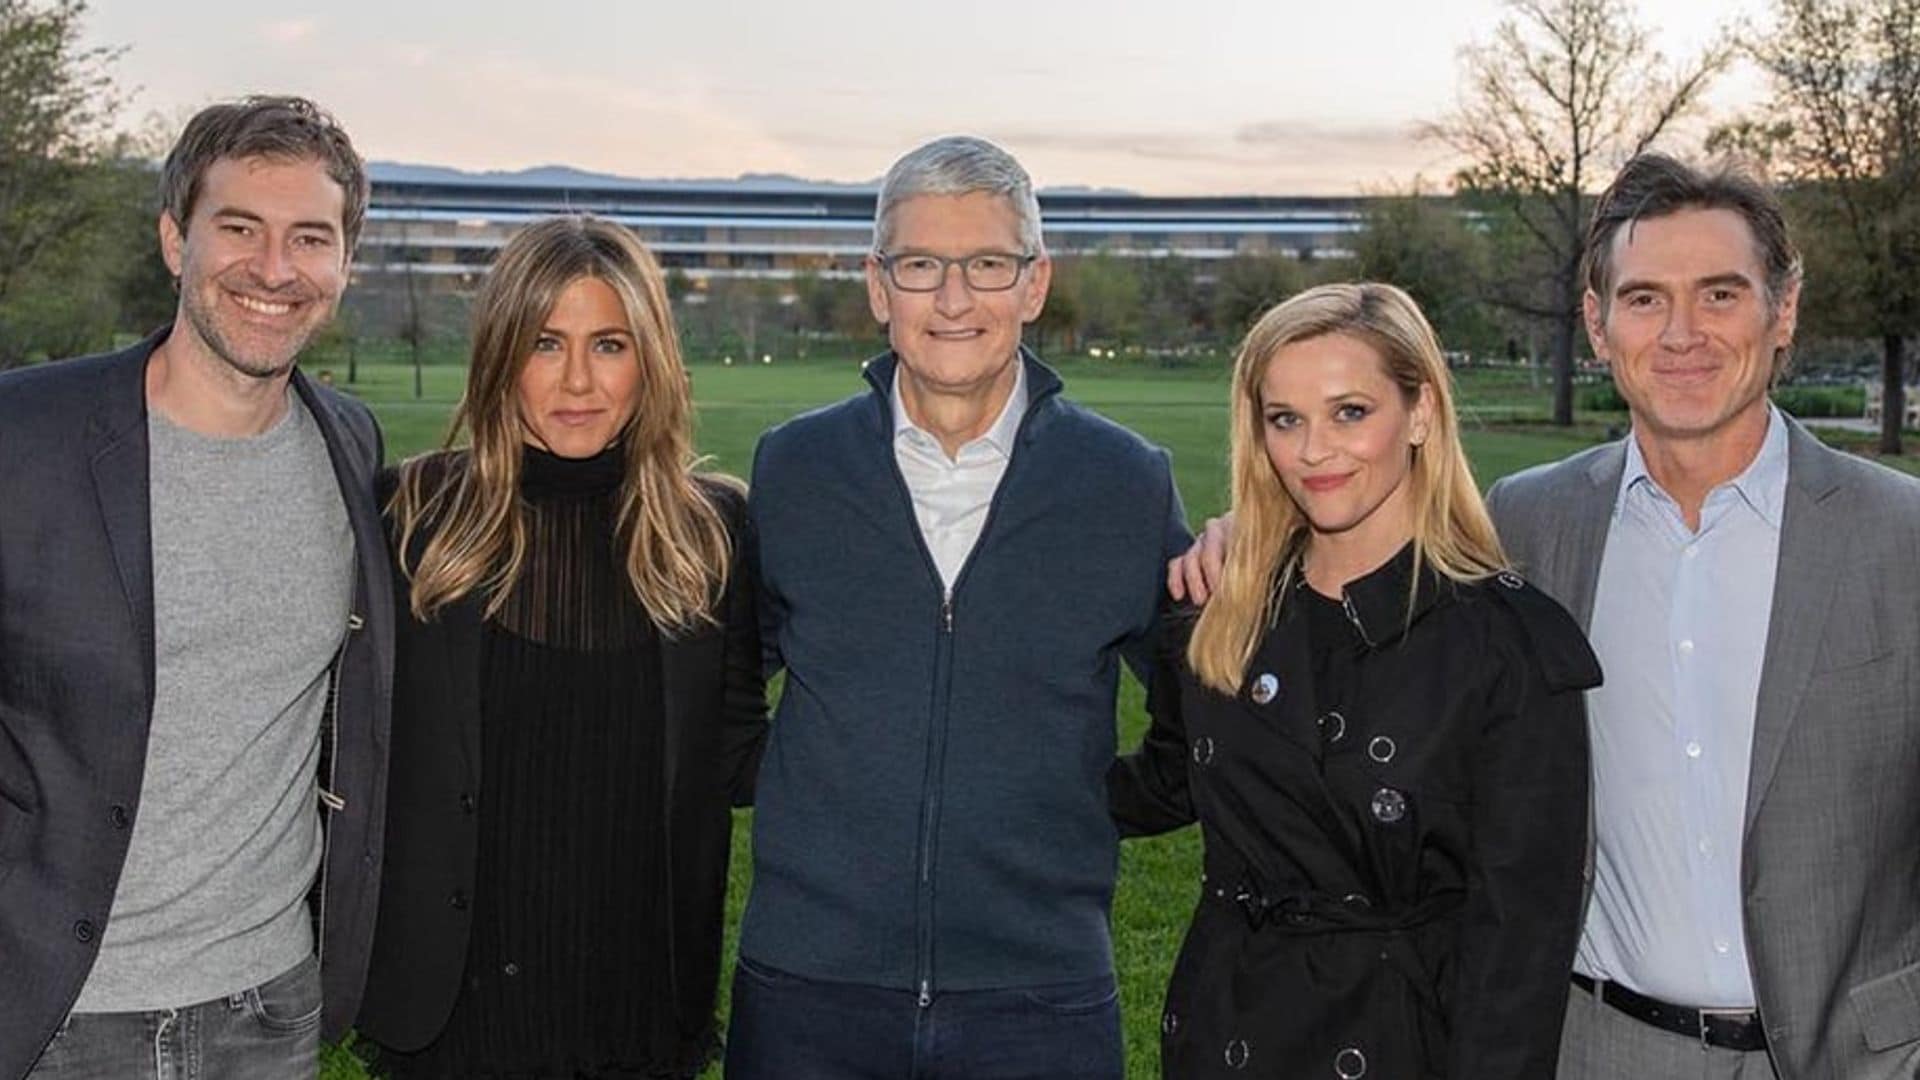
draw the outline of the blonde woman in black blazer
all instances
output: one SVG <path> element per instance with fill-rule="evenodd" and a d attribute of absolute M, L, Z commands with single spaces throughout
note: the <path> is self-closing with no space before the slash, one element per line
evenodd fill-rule
<path fill-rule="evenodd" d="M 718 1050 L 714 1018 L 732 803 L 748 801 L 766 725 L 752 582 L 741 552 L 744 502 L 737 482 L 693 471 L 690 398 L 658 266 L 622 227 L 579 216 L 532 225 L 505 247 L 477 300 L 472 375 L 454 424 L 471 446 L 411 460 L 385 479 L 399 603 L 413 615 L 400 626 L 386 879 L 361 1030 L 383 1046 L 382 1065 L 398 1076 L 693 1076 Z"/>

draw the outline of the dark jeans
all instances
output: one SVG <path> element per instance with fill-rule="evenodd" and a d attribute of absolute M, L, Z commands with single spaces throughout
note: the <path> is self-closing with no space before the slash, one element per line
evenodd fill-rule
<path fill-rule="evenodd" d="M 911 992 L 801 978 L 741 958 L 735 977 L 725 1070 L 726 1080 L 1120 1080 L 1124 1070 L 1117 991 L 1112 977 L 1021 989 L 945 992 L 922 1009 Z"/>
<path fill-rule="evenodd" d="M 70 1014 L 29 1074 L 29 1080 L 147 1080 L 313 1080 L 318 1071 L 321 994 L 317 959 L 311 957 L 259 986 L 204 1003 L 149 1012 Z"/>

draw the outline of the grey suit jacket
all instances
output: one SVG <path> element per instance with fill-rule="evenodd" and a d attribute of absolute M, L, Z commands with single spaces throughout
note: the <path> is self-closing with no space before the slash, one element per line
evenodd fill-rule
<path fill-rule="evenodd" d="M 0 375 L 0 1080 L 24 1076 L 73 1004 L 97 954 L 139 809 L 155 680 L 154 612 L 144 371 L 161 334 L 119 353 L 42 365 Z M 312 900 L 320 931 L 326 1034 L 335 1038 L 348 1027 L 363 987 L 375 912 L 384 808 L 393 626 L 388 559 L 372 490 L 382 450 L 377 426 L 365 406 L 295 374 L 293 384 L 323 433 L 356 542 L 356 581 L 346 642 L 336 662 L 331 729 L 323 745 L 322 784 L 345 801 L 326 813 L 326 864 Z"/>
<path fill-rule="evenodd" d="M 1920 669 L 1920 481 L 1826 446 L 1789 420 L 1789 470 L 1777 572 L 1756 717 L 1741 868 L 1747 951 L 1776 1070 L 1783 1080 L 1904 1080 L 1920 1075 Z M 1489 504 L 1506 548 L 1527 575 L 1588 626 L 1610 519 L 1624 465 L 1626 444 L 1617 441 L 1501 480 L 1489 493 Z M 1634 673 L 1608 670 L 1608 680 L 1631 679 Z"/>

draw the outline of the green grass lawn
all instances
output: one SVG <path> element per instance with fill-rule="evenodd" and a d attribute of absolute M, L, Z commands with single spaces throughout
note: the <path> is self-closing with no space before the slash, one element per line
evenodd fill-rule
<path fill-rule="evenodd" d="M 1199 842 L 1191 827 L 1174 835 L 1124 844 L 1113 921 L 1130 1078 L 1157 1077 L 1158 1020 L 1163 989 L 1198 890 Z M 1191 521 L 1196 525 L 1223 509 L 1226 499 L 1226 371 L 1107 369 L 1085 361 L 1063 367 L 1068 396 L 1138 431 L 1172 452 L 1176 477 Z M 701 362 L 690 369 L 699 412 L 699 447 L 716 468 L 745 477 L 759 432 L 799 411 L 863 390 L 856 364 L 721 365 Z M 1624 423 L 1619 416 L 1598 416 L 1569 431 L 1507 420 L 1545 416 L 1547 398 L 1521 372 L 1472 372 L 1463 375 L 1459 391 L 1467 448 L 1481 485 L 1529 465 L 1557 459 L 1602 439 L 1607 425 Z M 413 398 L 413 371 L 400 365 L 362 364 L 358 384 L 344 384 L 344 364 L 310 364 L 308 370 L 332 366 L 341 386 L 367 399 L 384 427 L 391 461 L 440 445 L 463 375 L 457 366 L 425 367 L 424 397 Z M 727 977 L 731 974 L 733 939 L 749 878 L 748 828 L 750 811 L 737 812 L 728 906 Z M 1137 745 L 1146 725 L 1140 688 L 1128 678 L 1122 690 L 1119 735 L 1123 749 Z M 352 1054 L 336 1049 L 329 1053 L 323 1077 L 339 1080 L 367 1075 Z M 1915 472 L 1912 456 L 1895 463 Z M 723 980 L 721 1006 L 725 1010 L 727 987 Z"/>

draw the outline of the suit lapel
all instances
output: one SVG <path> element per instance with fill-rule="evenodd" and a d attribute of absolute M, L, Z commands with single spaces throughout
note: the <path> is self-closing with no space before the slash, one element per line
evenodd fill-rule
<path fill-rule="evenodd" d="M 1820 506 L 1841 488 L 1840 479 L 1830 462 L 1834 453 L 1790 421 L 1788 476 L 1773 597 L 1756 712 L 1745 819 L 1749 829 L 1773 776 L 1820 648 L 1844 554 L 1833 550 L 1836 542 L 1845 540 L 1823 525 L 1844 518 Z"/>
<path fill-rule="evenodd" d="M 150 702 L 155 682 L 155 639 L 151 527 L 149 448 L 144 382 L 147 359 L 162 338 L 158 334 L 125 353 L 90 420 L 85 436 L 97 503 L 135 635 L 140 644 L 147 693 Z"/>
<path fill-rule="evenodd" d="M 1589 487 L 1570 505 L 1562 509 L 1568 521 L 1553 555 L 1554 581 L 1538 583 L 1564 602 L 1582 629 L 1590 626 L 1603 555 L 1625 462 L 1625 444 L 1623 440 L 1603 449 L 1585 469 Z"/>

